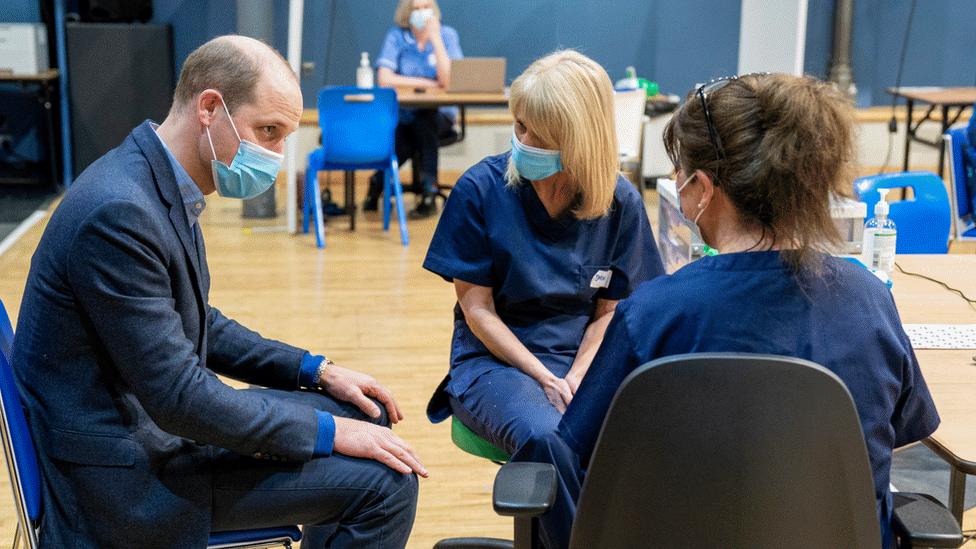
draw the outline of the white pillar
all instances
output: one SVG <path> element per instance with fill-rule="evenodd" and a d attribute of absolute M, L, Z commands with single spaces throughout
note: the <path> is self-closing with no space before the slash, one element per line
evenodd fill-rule
<path fill-rule="evenodd" d="M 741 8 L 738 74 L 745 74 L 753 72 L 778 72 L 796 75 L 803 75 L 808 0 L 742 0 Z"/>
<path fill-rule="evenodd" d="M 286 218 L 287 230 L 292 233 L 297 232 L 297 190 L 296 177 L 298 161 L 298 130 L 288 137 L 286 145 Z M 288 30 L 287 60 L 300 81 L 301 74 L 300 70 L 304 4 L 303 0 L 290 0 L 289 5 Z"/>

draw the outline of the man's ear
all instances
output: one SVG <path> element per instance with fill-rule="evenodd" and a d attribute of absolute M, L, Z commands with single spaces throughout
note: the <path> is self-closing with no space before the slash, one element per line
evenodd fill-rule
<path fill-rule="evenodd" d="M 199 122 L 204 126 L 208 127 L 212 124 L 216 117 L 217 110 L 221 108 L 222 96 L 218 91 L 211 89 L 206 89 L 197 96 L 196 108 L 196 112 Z"/>

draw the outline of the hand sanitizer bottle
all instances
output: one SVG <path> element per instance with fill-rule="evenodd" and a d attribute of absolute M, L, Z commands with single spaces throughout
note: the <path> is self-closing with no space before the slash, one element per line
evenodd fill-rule
<path fill-rule="evenodd" d="M 639 84 L 635 69 L 633 66 L 627 66 L 625 72 L 625 77 L 617 81 L 615 85 L 615 90 L 620 91 L 634 90 L 638 88 Z"/>
<path fill-rule="evenodd" d="M 886 195 L 890 189 L 878 189 L 880 197 L 874 208 L 874 217 L 865 222 L 863 237 L 863 261 L 869 268 L 883 272 L 890 277 L 894 266 L 897 232 L 895 224 L 888 216 L 890 206 L 886 200 Z"/>
<path fill-rule="evenodd" d="M 367 52 L 362 52 L 361 55 L 360 65 L 357 69 L 356 76 L 356 86 L 359 88 L 373 88 L 374 83 L 373 78 L 373 72 L 370 66 L 368 54 Z"/>

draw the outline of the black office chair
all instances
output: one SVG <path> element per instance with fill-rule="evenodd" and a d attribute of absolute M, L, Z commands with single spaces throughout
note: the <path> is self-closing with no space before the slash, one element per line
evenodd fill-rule
<path fill-rule="evenodd" d="M 572 549 L 599 547 L 743 547 L 758 548 L 790 546 L 880 548 L 872 475 L 858 415 L 850 395 L 842 381 L 825 368 L 801 359 L 763 355 L 733 354 L 696 354 L 667 357 L 640 367 L 623 382 L 608 412 L 583 484 L 570 543 Z M 900 547 L 959 547 L 964 539 L 949 511 L 926 495 L 896 493 L 893 525 Z M 495 506 L 524 524 L 550 507 L 555 487 L 551 465 L 514 463 L 503 466 L 495 480 Z M 515 547 L 534 547 L 534 530 L 516 527 Z M 443 541 L 441 547 L 479 547 L 472 539 Z M 497 548 L 497 539 L 480 547 Z"/>

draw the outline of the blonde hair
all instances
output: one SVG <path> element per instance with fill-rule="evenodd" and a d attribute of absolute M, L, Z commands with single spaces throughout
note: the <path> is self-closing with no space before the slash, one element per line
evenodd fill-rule
<path fill-rule="evenodd" d="M 409 28 L 410 26 L 409 18 L 413 9 L 413 0 L 399 0 L 394 16 L 394 21 L 396 25 L 402 28 Z M 437 0 L 431 0 L 431 6 L 434 15 L 439 21 L 441 18 L 441 12 L 437 2 Z"/>
<path fill-rule="evenodd" d="M 510 108 L 514 118 L 529 128 L 541 141 L 541 148 L 560 150 L 562 167 L 580 198 L 579 204 L 573 212 L 577 219 L 593 219 L 606 215 L 612 203 L 619 169 L 612 86 L 606 71 L 595 61 L 573 50 L 560 50 L 536 60 L 512 83 L 510 91 Z M 506 177 L 510 185 L 518 184 L 521 178 L 510 159 Z"/>

